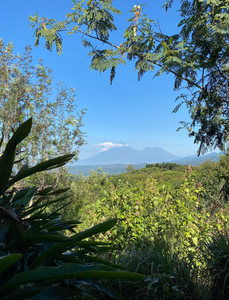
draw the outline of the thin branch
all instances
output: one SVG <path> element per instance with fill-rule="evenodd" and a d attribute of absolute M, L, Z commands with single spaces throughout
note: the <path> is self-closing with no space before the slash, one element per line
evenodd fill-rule
<path fill-rule="evenodd" d="M 176 72 L 170 69 L 165 67 L 159 63 L 155 62 L 157 61 L 152 61 L 148 59 L 146 60 L 149 62 L 151 62 L 160 67 L 165 69 L 167 71 L 179 77 L 183 80 L 188 81 L 186 82 L 190 83 L 196 87 L 202 90 L 204 90 L 204 87 L 202 87 L 191 80 L 185 77 L 181 76 Z M 135 55 L 137 55 L 136 53 Z"/>
<path fill-rule="evenodd" d="M 148 59 L 146 59 L 147 61 L 152 63 L 160 67 L 161 68 L 163 68 L 167 71 L 171 73 L 185 81 L 200 89 L 200 90 L 204 90 L 205 88 L 199 85 L 186 77 L 181 76 L 176 72 L 166 67 L 165 67 L 161 64 L 155 61 L 152 61 Z M 78 28 L 78 32 L 79 32 L 89 37 L 90 38 L 95 39 L 101 41 L 101 42 L 109 45 L 117 49 L 120 49 L 120 46 L 118 46 L 109 42 L 104 40 L 97 37 L 95 37 L 79 29 Z M 137 53 L 133 53 L 134 55 L 142 58 L 145 59 L 145 57 L 140 55 Z M 229 103 L 229 101 L 228 101 L 224 99 L 222 102 Z M 67 29 L 63 30 L 66 31 L 66 30 Z M 208 91 L 206 92 L 211 92 L 209 91 Z M 170 51 L 171 53 L 171 50 Z"/>
<path fill-rule="evenodd" d="M 120 48 L 120 47 L 113 44 L 107 41 L 101 39 L 97 37 L 92 36 L 85 32 L 79 29 L 78 31 L 81 33 L 82 33 L 87 36 L 91 38 L 96 39 L 104 43 L 109 44 L 109 45 L 114 47 L 118 49 Z"/>
<path fill-rule="evenodd" d="M 121 46 L 116 46 L 116 45 L 104 40 L 97 37 L 95 37 L 79 29 L 78 30 L 76 30 L 84 35 L 88 36 L 90 38 L 98 40 L 106 44 L 108 44 L 113 47 L 117 49 L 121 48 L 119 47 Z M 71 29 L 64 29 L 62 30 L 58 30 L 61 31 L 71 31 Z"/>

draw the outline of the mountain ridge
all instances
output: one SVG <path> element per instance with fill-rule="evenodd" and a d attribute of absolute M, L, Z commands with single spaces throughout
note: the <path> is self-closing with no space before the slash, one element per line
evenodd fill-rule
<path fill-rule="evenodd" d="M 100 165 L 123 164 L 133 164 L 150 163 L 154 163 L 167 162 L 173 160 L 180 159 L 180 157 L 172 154 L 159 147 L 147 147 L 139 151 L 135 149 L 130 146 L 125 146 L 119 147 L 114 148 L 104 151 L 102 151 L 98 154 L 89 158 L 81 160 L 76 165 Z M 122 144 L 126 145 L 125 143 Z"/>

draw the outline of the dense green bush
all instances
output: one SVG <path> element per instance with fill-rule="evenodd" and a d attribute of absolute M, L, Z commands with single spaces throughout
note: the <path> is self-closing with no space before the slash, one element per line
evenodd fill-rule
<path fill-rule="evenodd" d="M 203 199 L 206 194 L 204 189 L 200 184 L 196 184 L 195 174 L 191 174 L 191 168 L 186 174 L 182 184 L 178 190 L 168 190 L 165 185 L 158 184 L 154 179 L 149 179 L 145 182 L 140 182 L 134 186 L 122 181 L 116 186 L 112 185 L 101 191 L 101 197 L 83 207 L 82 212 L 85 216 L 85 223 L 79 227 L 84 228 L 112 218 L 118 218 L 118 226 L 105 234 L 100 234 L 99 238 L 103 241 L 112 241 L 115 245 L 125 247 L 132 245 L 138 250 L 143 249 L 160 237 L 164 238 L 171 248 L 171 251 L 177 254 L 181 258 L 187 258 L 194 261 L 197 265 L 202 263 L 198 257 L 199 247 L 202 247 L 201 239 L 210 235 L 216 230 L 227 230 L 229 218 L 226 213 L 227 206 L 225 204 L 219 205 L 212 211 L 211 206 L 207 207 Z"/>
<path fill-rule="evenodd" d="M 202 202 L 205 206 L 206 208 L 209 207 L 213 207 L 218 205 L 220 201 L 220 192 L 223 186 L 224 182 L 224 180 L 222 180 L 221 176 L 225 171 L 220 165 L 220 163 L 215 161 L 207 160 L 202 164 L 195 169 L 195 179 L 196 183 L 199 183 L 203 188 L 203 193 Z"/>

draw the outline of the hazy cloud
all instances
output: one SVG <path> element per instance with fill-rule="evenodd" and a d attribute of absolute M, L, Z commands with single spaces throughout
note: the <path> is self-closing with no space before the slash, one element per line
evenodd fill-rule
<path fill-rule="evenodd" d="M 94 146 L 104 147 L 98 152 L 101 152 L 109 150 L 113 148 L 119 147 L 118 148 L 125 146 L 129 146 L 126 144 L 122 144 L 124 143 L 119 144 L 115 144 L 111 142 L 104 142 L 106 143 L 96 144 Z"/>

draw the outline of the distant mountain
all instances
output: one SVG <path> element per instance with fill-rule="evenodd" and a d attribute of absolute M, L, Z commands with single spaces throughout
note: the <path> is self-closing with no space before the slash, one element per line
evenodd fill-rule
<path fill-rule="evenodd" d="M 139 151 L 129 146 L 122 146 L 124 147 L 110 149 L 110 150 L 100 152 L 100 153 L 90 158 L 79 161 L 76 165 L 100 165 L 123 164 L 136 164 L 149 163 L 166 162 L 180 158 L 172 154 L 159 147 L 152 147 L 154 148 L 147 147 L 143 150 Z"/>
<path fill-rule="evenodd" d="M 140 154 L 143 156 L 146 163 L 151 163 L 164 162 L 168 162 L 175 159 L 178 159 L 179 157 L 170 153 L 166 151 L 161 148 L 157 147 L 147 147 L 140 151 Z"/>
<path fill-rule="evenodd" d="M 183 165 L 185 165 L 189 164 L 193 166 L 197 166 L 201 164 L 207 160 L 218 161 L 219 161 L 219 155 L 217 154 L 219 153 L 213 152 L 211 153 L 206 155 L 200 156 L 198 158 L 197 154 L 183 158 L 176 160 L 171 161 L 171 162 Z M 223 152 L 221 152 L 218 154 L 223 155 Z"/>

